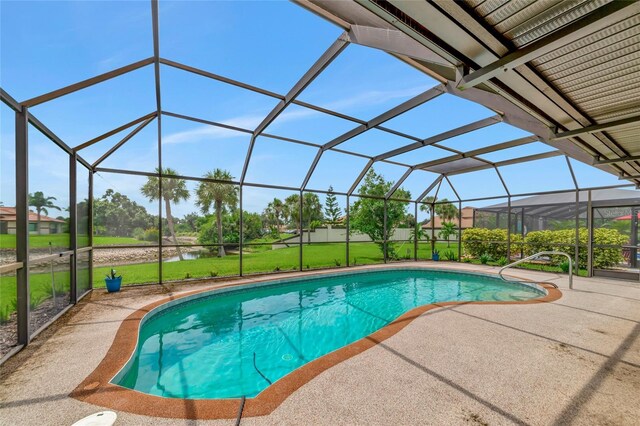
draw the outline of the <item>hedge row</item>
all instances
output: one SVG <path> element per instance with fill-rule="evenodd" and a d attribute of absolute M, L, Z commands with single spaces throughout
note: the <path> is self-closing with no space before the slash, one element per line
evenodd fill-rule
<path fill-rule="evenodd" d="M 511 253 L 522 251 L 526 257 L 541 251 L 563 251 L 573 256 L 576 237 L 575 230 L 558 230 L 554 231 L 547 230 L 529 232 L 524 238 L 519 234 L 511 234 Z M 478 259 L 482 254 L 487 254 L 494 259 L 506 257 L 507 245 L 507 230 L 503 229 L 470 228 L 463 231 L 462 238 L 465 255 Z M 593 247 L 593 268 L 600 268 L 612 267 L 624 261 L 621 248 L 603 248 Z M 609 245 L 620 246 L 628 242 L 628 238 L 617 230 L 613 229 L 597 228 L 594 232 L 594 244 L 599 245 Z M 587 228 L 579 228 L 579 268 L 587 268 L 587 254 L 588 232 Z M 551 262 L 558 264 L 567 259 L 562 256 L 552 256 Z"/>

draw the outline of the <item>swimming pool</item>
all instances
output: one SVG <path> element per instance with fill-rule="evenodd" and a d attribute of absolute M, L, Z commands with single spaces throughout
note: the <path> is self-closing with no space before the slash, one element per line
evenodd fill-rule
<path fill-rule="evenodd" d="M 532 284 L 508 283 L 496 277 L 477 274 L 419 269 L 393 269 L 367 272 L 334 274 L 327 276 L 298 278 L 203 293 L 163 305 L 150 312 L 141 323 L 136 351 L 122 370 L 113 378 L 112 383 L 148 394 L 169 398 L 210 399 L 254 397 L 273 383 L 305 364 L 369 335 L 390 323 L 403 314 L 419 306 L 446 301 L 522 301 L 542 297 L 546 291 Z"/>

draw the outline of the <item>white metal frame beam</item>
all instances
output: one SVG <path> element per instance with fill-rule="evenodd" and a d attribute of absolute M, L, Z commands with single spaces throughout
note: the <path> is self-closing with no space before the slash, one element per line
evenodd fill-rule
<path fill-rule="evenodd" d="M 459 127 L 422 140 L 384 153 L 374 157 L 375 160 L 378 161 L 386 159 L 409 152 L 424 147 L 433 145 L 437 143 L 486 127 L 502 122 L 502 118 L 500 115 L 496 115 L 468 124 Z"/>
<path fill-rule="evenodd" d="M 352 43 L 374 48 L 389 53 L 403 55 L 414 59 L 439 65 L 452 68 L 451 64 L 440 56 L 436 54 L 429 49 L 406 34 L 396 29 L 379 28 L 361 25 L 351 25 L 348 37 Z"/>
<path fill-rule="evenodd" d="M 571 131 L 557 133 L 551 137 L 551 140 L 556 140 L 583 135 L 589 133 L 594 133 L 609 130 L 616 128 L 625 127 L 636 124 L 640 123 L 640 116 L 635 116 L 623 119 L 595 125 L 584 127 L 583 129 L 579 129 Z"/>
<path fill-rule="evenodd" d="M 418 168 L 422 168 L 434 166 L 466 158 L 474 158 L 479 155 L 485 154 L 515 147 L 532 143 L 538 141 L 538 138 L 534 136 L 530 136 L 480 148 L 459 154 L 430 161 L 418 164 L 414 167 Z M 481 161 L 483 159 L 476 158 Z"/>

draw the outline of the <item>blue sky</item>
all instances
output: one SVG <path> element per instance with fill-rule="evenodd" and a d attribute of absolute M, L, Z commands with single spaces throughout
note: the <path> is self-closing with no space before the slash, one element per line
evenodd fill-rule
<path fill-rule="evenodd" d="M 183 2 L 160 1 L 160 56 L 282 94 L 286 93 L 343 31 L 294 4 L 282 1 L 258 2 L 245 1 Z M 151 56 L 153 52 L 149 1 L 118 2 L 0 2 L 0 85 L 18 100 L 24 100 Z M 437 84 L 434 80 L 385 53 L 352 44 L 298 98 L 366 121 Z M 72 147 L 156 109 L 152 66 L 145 68 L 33 108 L 32 112 Z M 162 65 L 162 109 L 253 130 L 276 104 L 276 99 Z M 236 179 L 240 177 L 250 139 L 247 134 L 171 118 L 163 117 L 163 167 L 170 167 L 184 175 L 199 176 L 217 167 L 229 170 Z M 317 150 L 260 136 L 256 142 L 246 181 L 288 186 L 300 186 Z M 423 138 L 496 114 L 481 106 L 450 95 L 443 95 L 384 124 L 390 128 Z M 30 192 L 42 191 L 57 198 L 59 206 L 68 204 L 67 156 L 34 129 L 30 130 Z M 267 133 L 323 144 L 356 126 L 351 122 L 292 104 L 266 129 Z M 573 188 L 563 156 L 500 169 L 512 193 Z M 325 152 L 307 188 L 325 190 L 331 185 L 338 191 L 347 191 L 367 160 L 335 152 Z M 105 167 L 152 171 L 157 163 L 157 128 L 154 121 L 101 165 Z M 14 205 L 13 115 L 4 104 L 0 109 L 1 165 L 0 199 L 6 205 Z M 443 146 L 464 151 L 525 136 L 526 132 L 502 123 L 443 142 Z M 493 169 L 450 178 L 464 199 L 506 194 Z M 342 144 L 340 148 L 374 156 L 413 142 L 375 129 Z M 110 187 L 153 209 L 138 192 L 145 178 L 103 173 L 96 177 L 96 197 Z M 246 188 L 244 209 L 260 212 L 271 199 L 288 195 L 286 191 Z M 581 186 L 618 184 L 616 177 L 572 161 Z M 448 156 L 452 153 L 433 146 L 397 156 L 392 160 L 414 164 Z M 548 145 L 537 143 L 483 156 L 491 161 L 550 151 Z M 416 197 L 438 176 L 432 172 L 415 171 L 403 185 Z M 128 132 L 122 132 L 79 153 L 92 163 Z M 406 168 L 381 163 L 374 168 L 390 180 L 398 180 Z M 193 198 L 173 209 L 177 217 L 196 210 Z M 444 183 L 439 196 L 454 199 L 453 191 Z"/>

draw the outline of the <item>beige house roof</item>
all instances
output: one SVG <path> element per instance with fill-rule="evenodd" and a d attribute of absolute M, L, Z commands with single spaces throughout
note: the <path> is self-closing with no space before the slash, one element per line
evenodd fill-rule
<path fill-rule="evenodd" d="M 13 207 L 0 207 L 0 221 L 16 221 L 16 209 Z M 47 215 L 41 215 L 40 219 L 42 223 L 43 222 L 47 222 L 64 223 L 64 221 L 62 220 L 46 216 Z M 33 212 L 34 211 L 29 211 L 29 222 L 37 222 L 38 218 L 37 217 L 37 213 Z"/>
<path fill-rule="evenodd" d="M 473 215 L 475 208 L 470 206 L 462 208 L 461 225 L 461 229 L 464 229 L 473 227 Z M 435 216 L 433 220 L 434 220 L 434 228 L 438 229 L 442 228 L 442 220 L 439 216 Z M 431 229 L 431 219 L 430 221 L 422 225 L 422 229 Z M 458 223 L 457 218 L 453 220 L 457 227 Z"/>

